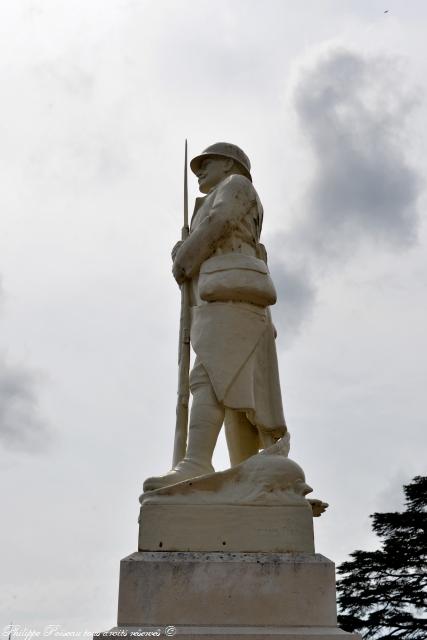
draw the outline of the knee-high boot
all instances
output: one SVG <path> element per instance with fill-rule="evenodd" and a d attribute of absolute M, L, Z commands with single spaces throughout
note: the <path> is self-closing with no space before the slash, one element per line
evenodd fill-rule
<path fill-rule="evenodd" d="M 211 462 L 216 442 L 224 419 L 224 408 L 216 401 L 202 402 L 197 393 L 194 397 L 190 416 L 187 447 L 184 459 L 165 475 L 161 476 L 148 478 L 144 483 L 144 491 L 148 491 L 171 485 L 187 479 L 215 472 Z"/>

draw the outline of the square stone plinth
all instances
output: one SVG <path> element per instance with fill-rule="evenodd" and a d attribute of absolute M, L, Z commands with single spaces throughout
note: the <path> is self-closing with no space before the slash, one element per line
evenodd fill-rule
<path fill-rule="evenodd" d="M 313 514 L 309 504 L 290 506 L 274 506 L 195 504 L 167 504 L 143 503 L 140 514 L 139 551 L 186 551 L 201 552 L 210 551 L 237 552 L 314 553 Z"/>
<path fill-rule="evenodd" d="M 178 626 L 227 627 L 231 626 L 306 627 L 337 628 L 334 563 L 319 554 L 229 553 L 160 552 L 138 552 L 121 561 L 118 618 L 118 626 Z"/>

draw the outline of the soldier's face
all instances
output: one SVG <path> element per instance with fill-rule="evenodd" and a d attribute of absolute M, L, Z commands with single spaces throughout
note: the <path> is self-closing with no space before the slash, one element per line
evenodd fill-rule
<path fill-rule="evenodd" d="M 199 188 L 202 193 L 207 193 L 221 181 L 225 178 L 228 173 L 230 164 L 230 160 L 226 158 L 207 158 L 203 160 L 197 173 L 198 183 L 199 181 Z"/>

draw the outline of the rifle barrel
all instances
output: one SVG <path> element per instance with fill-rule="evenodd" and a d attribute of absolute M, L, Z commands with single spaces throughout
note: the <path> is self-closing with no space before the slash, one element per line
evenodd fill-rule
<path fill-rule="evenodd" d="M 188 227 L 188 189 L 187 166 L 187 138 L 185 141 L 185 155 L 184 178 L 184 227 Z"/>
<path fill-rule="evenodd" d="M 173 459 L 173 468 L 184 458 L 186 451 L 188 424 L 189 384 L 190 352 L 190 326 L 191 322 L 190 307 L 190 298 L 189 281 L 184 281 L 181 286 L 181 306 L 179 340 L 178 369 L 178 391 L 176 411 L 176 422 Z M 184 225 L 182 229 L 182 239 L 183 241 L 189 236 L 188 215 L 188 191 L 187 168 L 187 140 L 185 140 L 184 192 Z"/>

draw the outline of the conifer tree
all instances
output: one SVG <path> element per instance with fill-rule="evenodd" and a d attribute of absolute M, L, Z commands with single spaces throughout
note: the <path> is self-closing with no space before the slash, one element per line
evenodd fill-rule
<path fill-rule="evenodd" d="M 374 551 L 365 551 L 357 550 L 350 555 L 352 559 L 341 564 L 338 568 L 339 580 L 337 586 L 340 612 L 339 623 L 345 631 L 356 631 L 362 634 L 364 639 L 381 640 L 427 640 L 427 617 L 426 606 L 427 592 L 427 477 L 416 476 L 404 489 L 406 500 L 406 508 L 403 512 L 385 513 L 374 513 L 371 517 L 373 530 L 382 540 L 381 549 Z"/>

